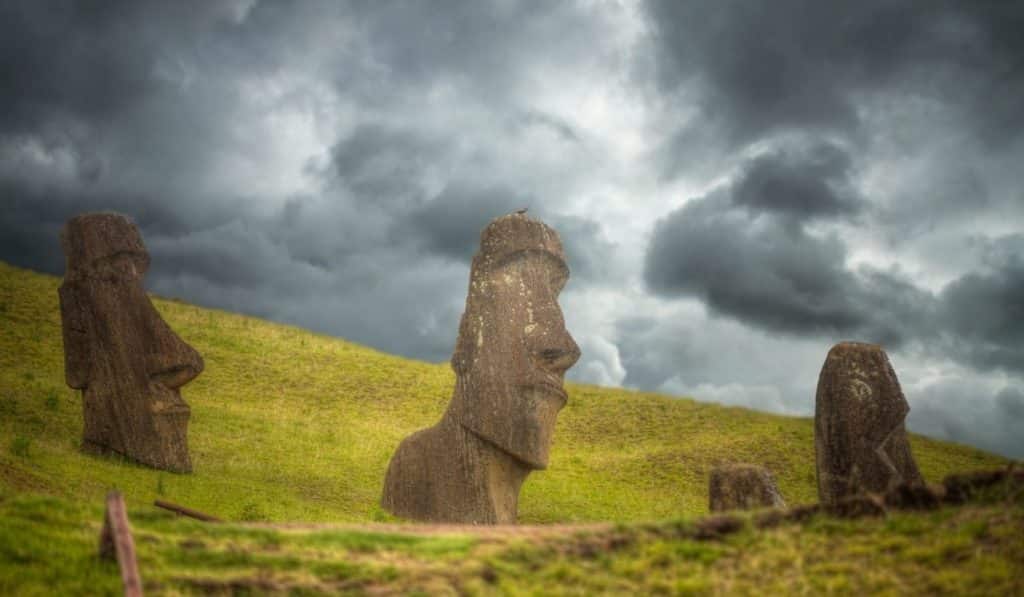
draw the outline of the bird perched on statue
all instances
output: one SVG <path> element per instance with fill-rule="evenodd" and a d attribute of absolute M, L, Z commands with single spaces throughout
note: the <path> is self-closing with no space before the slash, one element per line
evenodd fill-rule
<path fill-rule="evenodd" d="M 525 214 L 528 210 L 529 209 L 528 207 L 524 207 L 515 211 L 516 214 Z"/>

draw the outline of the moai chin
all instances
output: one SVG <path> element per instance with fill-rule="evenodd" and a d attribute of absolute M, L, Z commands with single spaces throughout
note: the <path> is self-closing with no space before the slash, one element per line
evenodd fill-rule
<path fill-rule="evenodd" d="M 905 429 L 905 420 L 909 406 L 885 351 L 878 345 L 843 341 L 831 348 L 821 371 L 816 393 L 815 434 L 816 463 L 819 499 L 823 503 L 833 503 L 846 496 L 864 492 L 882 493 L 899 483 L 924 483 L 912 456 Z"/>
<path fill-rule="evenodd" d="M 764 507 L 785 508 L 786 504 L 776 485 L 775 480 L 770 471 L 762 467 L 748 464 L 727 464 L 715 467 L 710 474 L 709 485 L 709 509 L 713 512 L 732 510 L 744 510 Z"/>
<path fill-rule="evenodd" d="M 563 386 L 564 373 L 579 359 L 580 350 L 568 332 L 557 299 L 569 275 L 560 238 L 550 227 L 519 212 L 494 219 L 482 232 L 480 248 L 471 265 L 469 291 L 451 364 L 457 377 L 453 397 L 441 421 L 404 439 L 390 461 L 384 485 L 381 506 L 398 516 L 425 521 L 489 524 L 516 522 L 519 489 L 531 470 L 546 468 L 557 414 L 568 398 Z"/>
<path fill-rule="evenodd" d="M 66 273 L 59 291 L 67 385 L 83 391 L 84 425 L 82 451 L 99 454 L 117 454 L 144 465 L 175 472 L 191 472 L 191 466 L 186 437 L 190 410 L 178 390 L 204 370 L 201 356 L 170 329 L 150 302 L 141 281 L 151 261 L 136 226 L 126 217 L 112 212 L 79 215 L 68 221 L 61 233 L 61 242 L 66 258 Z"/>

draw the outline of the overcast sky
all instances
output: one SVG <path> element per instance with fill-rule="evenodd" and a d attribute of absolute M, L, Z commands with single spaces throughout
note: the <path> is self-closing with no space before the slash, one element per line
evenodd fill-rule
<path fill-rule="evenodd" d="M 57 231 L 70 216 L 87 211 L 116 210 L 135 218 L 153 257 L 147 285 L 155 293 L 298 325 L 410 357 L 444 362 L 452 352 L 479 230 L 492 218 L 523 206 L 558 230 L 565 244 L 573 274 L 561 300 L 569 328 L 584 352 L 571 379 L 657 391 L 788 414 L 812 415 L 817 377 L 829 346 L 844 339 L 884 343 L 911 405 L 910 430 L 1024 458 L 1024 4 L 1011 2 L 629 1 L 300 2 L 239 0 L 175 2 L 14 1 L 0 3 L 0 260 L 59 275 L 64 272 Z"/>

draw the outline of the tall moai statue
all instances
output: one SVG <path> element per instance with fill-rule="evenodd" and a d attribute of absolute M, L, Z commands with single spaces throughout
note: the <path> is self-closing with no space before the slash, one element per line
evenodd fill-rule
<path fill-rule="evenodd" d="M 910 409 L 894 371 L 884 350 L 879 345 L 850 342 L 843 342 L 831 347 L 820 374 L 816 396 L 815 427 L 816 464 L 819 500 L 823 503 L 833 503 L 844 497 L 863 492 L 881 493 L 901 482 L 924 483 L 912 455 L 905 430 L 905 418 Z"/>
<path fill-rule="evenodd" d="M 151 260 L 136 226 L 125 216 L 112 213 L 83 214 L 68 221 L 61 233 L 61 243 L 67 260 L 64 282 L 59 289 L 67 385 L 83 391 L 84 424 L 82 450 L 98 454 L 118 454 L 144 465 L 175 472 L 190 472 L 192 467 L 187 444 L 187 426 L 191 410 L 181 397 L 178 389 L 203 371 L 204 361 L 194 349 L 179 338 L 162 319 L 143 289 L 142 280 Z"/>
<path fill-rule="evenodd" d="M 563 386 L 565 372 L 579 359 L 580 350 L 566 329 L 557 298 L 569 276 L 559 235 L 545 224 L 520 212 L 496 218 L 482 231 L 480 249 L 472 260 L 468 295 L 451 364 L 457 378 L 452 399 L 440 422 L 405 438 L 390 461 L 384 485 L 381 505 L 393 514 L 414 520 L 479 524 L 516 523 L 520 487 L 530 471 L 546 468 L 556 417 L 568 398 Z"/>

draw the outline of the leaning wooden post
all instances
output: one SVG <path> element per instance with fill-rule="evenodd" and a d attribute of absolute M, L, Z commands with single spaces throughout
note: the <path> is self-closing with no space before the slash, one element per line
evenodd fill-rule
<path fill-rule="evenodd" d="M 218 523 L 223 521 L 214 516 L 192 509 L 165 501 L 161 500 L 156 500 L 153 504 L 157 507 L 172 511 L 180 515 L 182 515 L 203 521 Z"/>
<path fill-rule="evenodd" d="M 126 512 L 123 496 L 117 491 L 112 491 L 107 495 L 104 525 L 100 536 L 99 553 L 101 558 L 111 560 L 116 559 L 119 565 L 125 597 L 142 597 L 141 581 L 138 570 L 134 543 Z"/>

